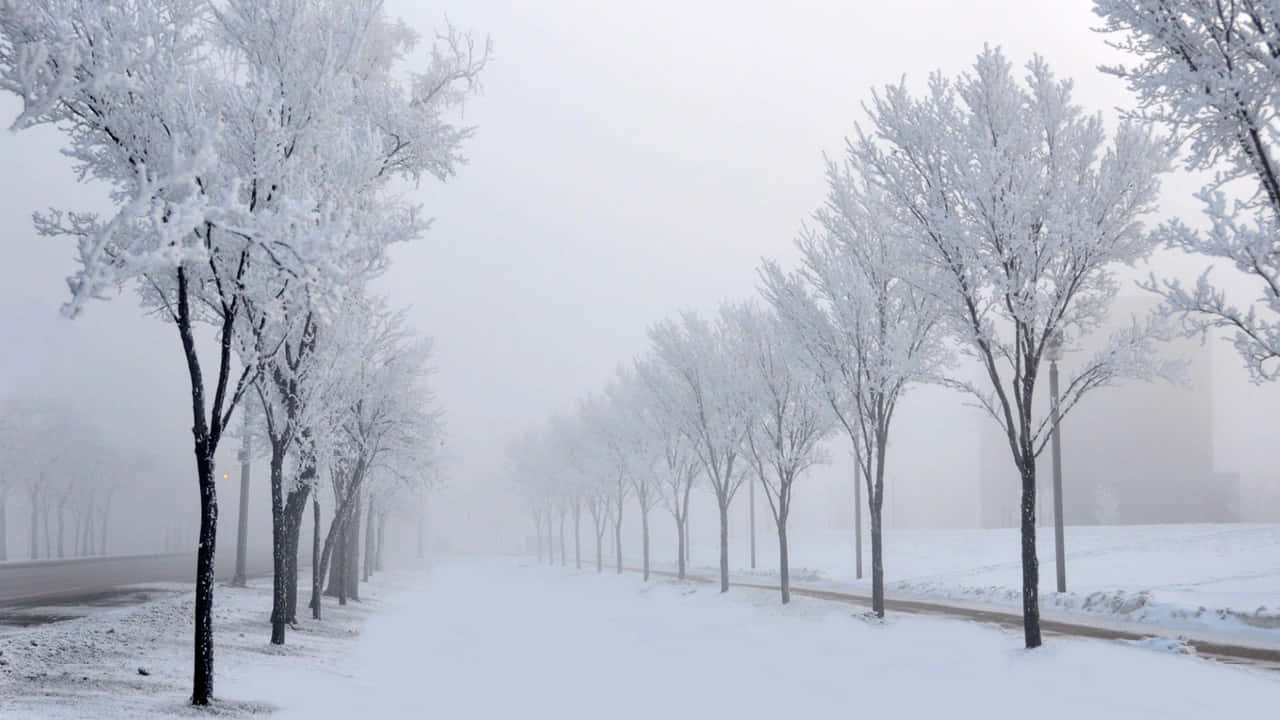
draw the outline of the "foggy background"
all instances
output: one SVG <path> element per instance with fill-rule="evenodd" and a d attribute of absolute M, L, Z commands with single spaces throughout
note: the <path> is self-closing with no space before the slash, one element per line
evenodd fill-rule
<path fill-rule="evenodd" d="M 793 263 L 795 231 L 825 196 L 822 153 L 838 154 L 872 89 L 905 77 L 918 88 L 935 68 L 958 73 L 989 41 L 1020 66 L 1039 50 L 1058 74 L 1076 80 L 1075 100 L 1114 124 L 1115 108 L 1132 104 L 1121 82 L 1095 69 L 1125 59 L 1107 48 L 1087 3 L 1076 0 L 875 3 L 658 1 L 629 9 L 610 3 L 475 0 L 422 3 L 397 0 L 387 6 L 425 36 L 448 19 L 494 40 L 494 60 L 483 76 L 484 92 L 466 106 L 465 121 L 480 128 L 465 150 L 471 161 L 451 183 L 406 188 L 436 220 L 425 241 L 393 249 L 391 271 L 375 285 L 396 304 L 411 304 L 411 324 L 435 340 L 435 387 L 447 412 L 448 488 L 432 495 L 429 528 L 435 543 L 469 550 L 515 550 L 533 534 L 505 461 L 508 439 L 606 382 L 616 366 L 647 350 L 646 326 L 686 306 L 710 312 L 720 300 L 754 294 L 762 255 Z M 170 524 L 194 547 L 197 500 L 192 461 L 187 381 L 174 328 L 141 313 L 132 289 L 70 322 L 57 314 L 72 267 L 72 245 L 35 237 L 30 212 L 52 205 L 104 208 L 103 188 L 77 184 L 51 127 L 21 134 L 0 133 L 0 221 L 6 250 L 0 268 L 0 394 L 44 394 L 72 402 L 115 443 L 153 458 L 113 507 L 111 551 L 157 551 Z M 1133 386 L 1092 395 L 1063 425 L 1067 522 L 1280 520 L 1280 475 L 1273 448 L 1280 387 L 1249 385 L 1239 357 L 1227 343 L 1189 341 L 1169 350 L 1190 358 L 1190 386 Z M 1002 504 L 1015 500 L 1008 450 L 991 441 L 994 425 L 954 392 L 922 387 L 904 398 L 894 430 L 884 510 L 887 529 L 1002 525 Z M 852 469 L 845 438 L 835 435 L 829 445 L 833 460 L 799 482 L 792 522 L 793 532 L 840 532 L 852 526 Z M 236 441 L 228 438 L 219 454 L 222 551 L 231 552 L 239 481 Z M 1201 181 L 1181 170 L 1165 179 L 1162 213 L 1200 225 L 1200 205 L 1191 196 Z M 1117 489 L 1139 482 L 1177 500 L 1158 517 L 1127 516 Z M 1195 275 L 1204 261 L 1164 253 L 1129 275 Z M 265 546 L 268 533 L 265 466 L 254 467 L 252 540 Z M 703 490 L 691 515 L 695 560 L 714 535 L 714 514 Z M 9 557 L 26 557 L 26 527 L 20 500 L 10 495 Z M 671 556 L 671 523 L 659 506 L 652 521 L 657 559 Z M 1118 322 L 1151 302 L 1134 288 L 1117 307 Z M 733 505 L 733 531 L 740 540 L 747 510 L 745 489 Z M 19 110 L 14 98 L 0 97 L 0 117 L 9 122 Z M 760 497 L 758 537 L 767 544 L 771 525 Z M 623 528 L 632 538 L 639 521 L 630 507 Z M 735 539 L 730 562 L 741 563 L 746 549 Z M 1122 464 L 1136 455 L 1151 463 Z"/>

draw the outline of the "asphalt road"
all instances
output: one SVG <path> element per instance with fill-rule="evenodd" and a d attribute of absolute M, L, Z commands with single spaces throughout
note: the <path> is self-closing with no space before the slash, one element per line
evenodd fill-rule
<path fill-rule="evenodd" d="M 0 562 L 0 606 L 16 606 L 37 605 L 43 602 L 72 600 L 82 597 L 86 598 L 127 585 L 151 582 L 185 582 L 194 585 L 196 553 L 169 553 L 163 554 L 94 557 L 53 560 Z M 230 580 L 234 572 L 234 548 L 218 553 L 217 576 L 219 580 Z M 257 575 L 270 571 L 269 557 L 251 557 L 248 569 L 250 575 Z"/>

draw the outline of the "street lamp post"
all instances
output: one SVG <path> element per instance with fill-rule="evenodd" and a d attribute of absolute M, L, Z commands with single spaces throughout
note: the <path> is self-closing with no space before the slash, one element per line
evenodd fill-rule
<path fill-rule="evenodd" d="M 244 422 L 242 445 L 239 451 L 239 459 L 241 463 L 241 476 L 237 538 L 236 563 L 232 584 L 239 587 L 245 586 L 247 581 L 246 570 L 246 553 L 249 495 L 250 477 L 250 430 L 248 422 Z"/>
<path fill-rule="evenodd" d="M 1047 358 L 1050 363 L 1050 390 L 1051 400 L 1053 487 L 1055 550 L 1057 589 L 1059 593 L 1066 593 L 1062 474 L 1060 429 L 1059 386 L 1058 363 L 1062 356 L 1064 340 L 1062 330 L 1055 330 L 1049 338 L 1046 347 Z"/>

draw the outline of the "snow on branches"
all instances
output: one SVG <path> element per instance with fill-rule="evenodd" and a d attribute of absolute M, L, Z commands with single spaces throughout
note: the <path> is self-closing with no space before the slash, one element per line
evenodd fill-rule
<path fill-rule="evenodd" d="M 1204 205 L 1209 227 L 1201 232 L 1175 220 L 1161 227 L 1156 235 L 1171 247 L 1227 262 L 1250 280 L 1255 296 L 1242 306 L 1210 279 L 1210 266 L 1190 288 L 1177 280 L 1148 279 L 1146 288 L 1163 296 L 1165 312 L 1178 317 L 1188 335 L 1219 327 L 1230 332 L 1254 382 L 1280 379 L 1280 169 L 1276 155 L 1280 132 L 1280 3 L 1270 0 L 1223 3 L 1206 0 L 1095 0 L 1095 12 L 1105 20 L 1101 30 L 1113 36 L 1112 45 L 1134 56 L 1138 65 L 1101 68 L 1125 80 L 1139 101 L 1134 117 L 1168 126 L 1187 151 L 1184 162 L 1188 168 L 1214 170 L 1214 177 L 1196 196 Z"/>

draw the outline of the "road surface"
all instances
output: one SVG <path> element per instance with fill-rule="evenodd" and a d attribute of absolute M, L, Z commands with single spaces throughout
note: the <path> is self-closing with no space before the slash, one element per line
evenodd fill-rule
<path fill-rule="evenodd" d="M 127 585 L 151 582 L 188 582 L 194 585 L 195 553 L 168 553 L 162 554 L 93 557 L 34 561 L 0 562 L 0 606 L 28 606 L 53 601 L 65 601 L 86 598 Z M 217 565 L 218 580 L 230 580 L 234 570 L 234 552 L 220 554 Z M 270 571 L 269 557 L 250 558 L 248 570 L 252 576 Z"/>

